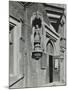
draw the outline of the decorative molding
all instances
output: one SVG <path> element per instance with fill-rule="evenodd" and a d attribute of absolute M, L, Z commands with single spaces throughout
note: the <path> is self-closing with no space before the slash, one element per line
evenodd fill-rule
<path fill-rule="evenodd" d="M 58 33 L 52 31 L 49 27 L 45 25 L 45 28 L 48 28 L 46 29 L 52 32 L 52 33 L 58 37 L 59 37 Z"/>
<path fill-rule="evenodd" d="M 20 22 L 20 20 L 13 16 L 9 15 L 9 17 L 10 17 L 17 21 L 18 22 Z"/>

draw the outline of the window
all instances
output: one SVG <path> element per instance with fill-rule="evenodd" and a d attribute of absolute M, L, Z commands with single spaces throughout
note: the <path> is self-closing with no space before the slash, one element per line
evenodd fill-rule
<path fill-rule="evenodd" d="M 14 24 L 13 26 L 10 22 L 9 27 L 9 70 L 11 75 L 15 72 L 13 71 L 14 69 L 14 57 L 13 59 L 14 55 L 13 57 L 14 53 L 13 50 L 14 46 L 13 43 L 14 39 L 13 41 L 14 35 L 13 31 L 14 32 L 13 28 L 14 30 Z"/>

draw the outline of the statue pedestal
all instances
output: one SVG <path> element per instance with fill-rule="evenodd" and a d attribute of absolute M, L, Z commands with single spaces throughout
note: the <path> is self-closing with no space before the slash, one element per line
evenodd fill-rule
<path fill-rule="evenodd" d="M 35 50 L 33 51 L 32 52 L 32 58 L 37 59 L 35 60 L 39 60 L 40 57 L 42 57 L 42 50 Z"/>

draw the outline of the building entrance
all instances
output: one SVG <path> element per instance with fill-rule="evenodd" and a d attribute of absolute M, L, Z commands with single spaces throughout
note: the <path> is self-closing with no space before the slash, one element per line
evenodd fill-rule
<path fill-rule="evenodd" d="M 53 82 L 53 61 L 54 49 L 52 42 L 49 40 L 46 47 L 46 50 L 48 54 L 49 59 L 48 57 L 48 61 L 49 65 L 48 69 L 49 71 L 48 70 L 49 74 L 49 83 Z"/>
<path fill-rule="evenodd" d="M 50 83 L 53 82 L 53 56 L 51 55 L 49 55 L 49 81 Z"/>

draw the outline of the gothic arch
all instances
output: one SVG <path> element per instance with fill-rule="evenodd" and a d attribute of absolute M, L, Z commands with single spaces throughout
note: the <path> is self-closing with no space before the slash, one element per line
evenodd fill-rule
<path fill-rule="evenodd" d="M 49 55 L 50 54 L 54 55 L 54 42 L 53 44 L 52 40 L 48 40 L 48 41 L 46 45 L 46 51 Z"/>

